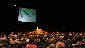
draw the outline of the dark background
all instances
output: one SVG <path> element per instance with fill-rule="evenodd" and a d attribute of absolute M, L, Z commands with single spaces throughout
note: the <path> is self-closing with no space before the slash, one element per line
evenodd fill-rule
<path fill-rule="evenodd" d="M 11 1 L 13 0 L 8 0 L 6 1 L 2 1 L 0 4 L 0 9 L 1 7 L 0 11 L 0 15 L 1 13 L 0 18 L 0 25 L 1 31 L 28 31 L 35 30 L 37 26 L 40 28 L 44 29 L 42 30 L 53 31 L 85 31 L 85 8 L 84 1 L 71 1 L 73 0 L 69 1 L 58 0 L 56 1 L 49 1 L 51 0 L 47 1 L 43 1 L 39 0 L 41 1 L 35 0 L 26 0 L 20 1 L 22 0 L 17 0 Z M 18 11 L 19 7 L 29 8 L 34 9 L 37 11 L 37 22 L 35 23 L 26 23 L 28 22 L 23 23 L 18 21 L 19 9 Z M 15 7 L 14 4 L 18 5 Z"/>

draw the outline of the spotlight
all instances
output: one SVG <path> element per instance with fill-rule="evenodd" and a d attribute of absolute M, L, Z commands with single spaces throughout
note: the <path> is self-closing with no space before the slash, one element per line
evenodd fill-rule
<path fill-rule="evenodd" d="M 17 4 L 13 5 L 16 6 L 16 5 Z"/>

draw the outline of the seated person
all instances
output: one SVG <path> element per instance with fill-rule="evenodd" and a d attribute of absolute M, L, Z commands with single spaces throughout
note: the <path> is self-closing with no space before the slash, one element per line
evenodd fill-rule
<path fill-rule="evenodd" d="M 65 47 L 65 43 L 61 41 L 60 41 L 56 43 L 57 44 L 55 45 L 61 47 L 59 46 L 64 47 Z"/>
<path fill-rule="evenodd" d="M 18 43 L 17 42 L 15 38 L 11 38 L 13 39 L 10 41 L 10 44 Z"/>
<path fill-rule="evenodd" d="M 34 44 L 34 40 L 32 39 L 30 39 L 29 42 L 30 43 L 26 45 L 26 48 L 36 48 L 38 47 Z"/>

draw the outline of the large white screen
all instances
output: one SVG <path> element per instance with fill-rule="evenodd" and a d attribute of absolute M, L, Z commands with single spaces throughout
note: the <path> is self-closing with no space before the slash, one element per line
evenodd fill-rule
<path fill-rule="evenodd" d="M 36 10 L 32 9 L 23 8 L 19 8 L 19 12 L 18 21 L 27 22 L 36 22 Z"/>

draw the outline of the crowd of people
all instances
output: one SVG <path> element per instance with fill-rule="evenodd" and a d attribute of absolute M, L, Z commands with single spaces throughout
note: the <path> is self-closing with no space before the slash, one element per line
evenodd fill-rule
<path fill-rule="evenodd" d="M 50 33 L 48 32 L 40 34 L 32 33 L 33 32 L 28 33 L 16 32 L 18 33 L 12 32 L 11 33 L 8 37 L 5 33 L 6 32 L 2 32 L 1 36 L 0 37 L 0 48 L 79 48 L 80 47 L 85 48 L 85 33 L 83 32 L 54 32 Z"/>

